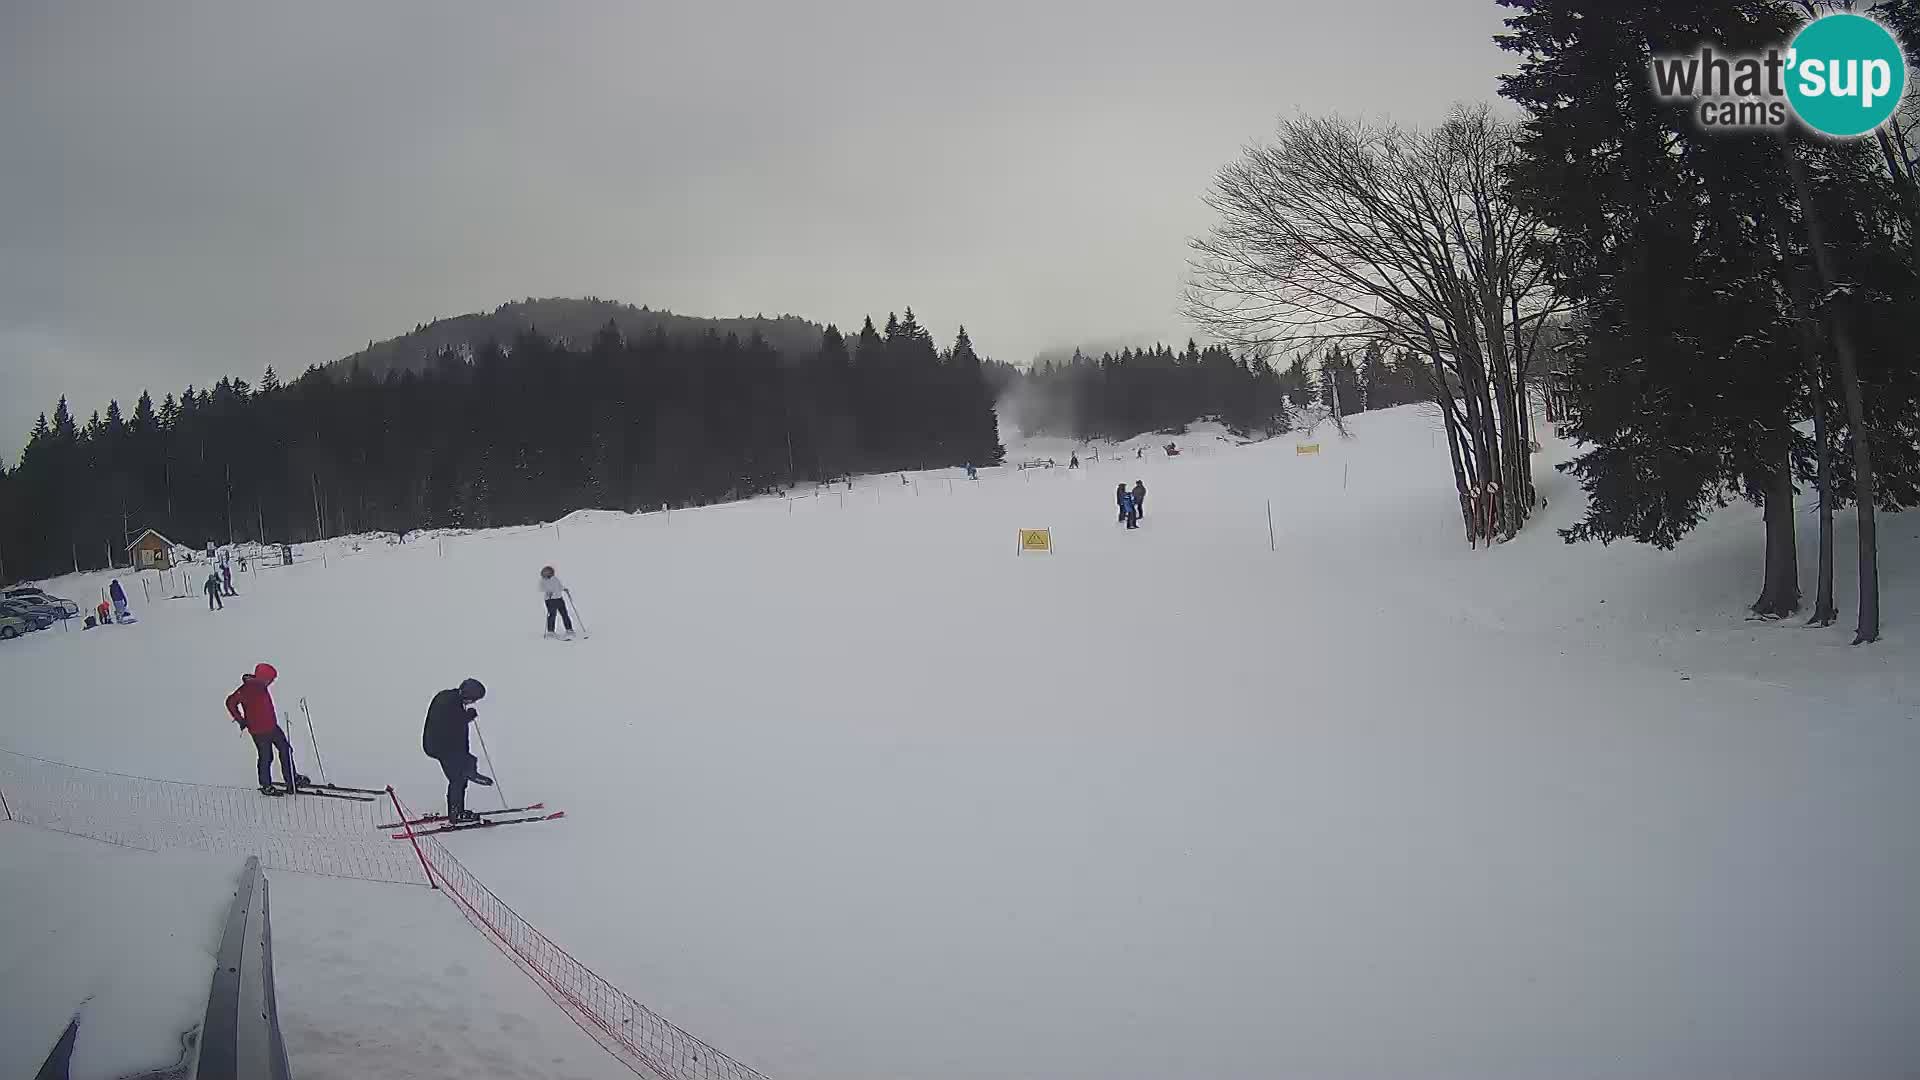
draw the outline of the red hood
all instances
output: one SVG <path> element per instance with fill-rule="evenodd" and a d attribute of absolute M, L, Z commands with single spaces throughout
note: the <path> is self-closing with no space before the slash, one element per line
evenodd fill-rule
<path fill-rule="evenodd" d="M 267 684 L 250 674 L 242 676 L 241 686 L 228 697 L 227 704 L 230 714 L 237 720 L 243 721 L 248 732 L 254 734 L 265 734 L 272 731 L 277 725 L 277 715 Z"/>

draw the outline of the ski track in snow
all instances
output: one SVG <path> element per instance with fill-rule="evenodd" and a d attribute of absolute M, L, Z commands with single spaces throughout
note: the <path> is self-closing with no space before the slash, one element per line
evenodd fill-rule
<path fill-rule="evenodd" d="M 303 770 L 315 772 L 298 701 L 307 698 L 337 782 L 395 786 L 416 810 L 439 806 L 442 781 L 417 744 L 428 698 L 471 674 L 489 686 L 480 719 L 502 786 L 468 794 L 475 808 L 545 799 L 565 820 L 445 840 L 469 868 L 556 942 L 669 1019 L 778 1079 L 903 1077 L 1899 1077 L 1920 1068 L 1920 793 L 1920 689 L 1912 621 L 1920 605 L 1920 515 L 1882 517 L 1883 642 L 1852 649 L 1851 514 L 1838 519 L 1840 625 L 1825 630 L 1742 618 L 1758 582 L 1759 512 L 1743 505 L 1719 512 L 1674 552 L 1560 543 L 1581 502 L 1550 442 L 1535 474 L 1550 503 L 1519 538 L 1490 552 L 1465 546 L 1437 417 L 1407 408 L 1350 418 L 1354 433 L 1236 447 L 1207 432 L 1141 438 L 1069 472 L 1063 439 L 1010 447 L 1009 462 L 1052 455 L 1059 469 L 877 475 L 840 490 L 643 516 L 581 511 L 552 526 L 302 546 L 302 563 L 239 574 L 226 611 L 133 595 L 139 626 L 41 634 L 0 646 L 9 706 L 0 746 L 89 766 L 201 782 L 249 784 L 253 747 L 225 718 L 220 700 L 257 660 L 272 660 Z M 423 889 L 277 874 L 272 896 L 283 1017 L 296 1076 L 626 1076 L 439 898 Z M 535 571 L 552 562 L 580 601 L 591 640 L 545 642 Z M 0 824 L 0 856 L 65 875 L 94 844 L 46 854 Z M 1116 525 L 1112 486 L 1140 478 L 1150 490 L 1141 531 Z M 1015 556 L 1018 527 L 1052 527 L 1055 555 Z M 56 580 L 53 590 L 88 605 L 107 575 Z M 1802 507 L 1802 580 L 1810 595 L 1815 518 Z M 7 946 L 18 954 L 32 919 L 9 922 Z"/>

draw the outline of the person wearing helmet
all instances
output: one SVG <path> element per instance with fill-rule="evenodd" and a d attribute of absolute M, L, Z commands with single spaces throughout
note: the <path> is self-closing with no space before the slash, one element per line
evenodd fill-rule
<path fill-rule="evenodd" d="M 467 678 L 458 687 L 439 691 L 432 699 L 426 717 L 422 743 L 425 754 L 438 762 L 448 783 L 447 802 L 449 824 L 464 824 L 479 821 L 479 816 L 465 808 L 465 790 L 469 781 L 490 787 L 494 781 L 477 771 L 477 760 L 470 752 L 468 725 L 478 717 L 472 705 L 484 697 L 485 688 L 477 679 Z"/>
<path fill-rule="evenodd" d="M 271 664 L 262 662 L 250 673 L 242 676 L 241 684 L 225 701 L 232 720 L 252 737 L 257 750 L 257 777 L 261 793 L 268 795 L 283 795 L 310 780 L 295 770 L 290 742 L 278 722 L 278 717 L 269 689 L 278 672 Z M 286 788 L 276 788 L 271 782 L 271 764 L 276 749 L 286 783 Z"/>
<path fill-rule="evenodd" d="M 566 638 L 572 639 L 574 631 L 565 600 L 566 588 L 552 566 L 545 566 L 541 569 L 539 587 L 544 597 L 546 609 L 546 637 L 554 637 L 555 616 L 564 622 Z"/>

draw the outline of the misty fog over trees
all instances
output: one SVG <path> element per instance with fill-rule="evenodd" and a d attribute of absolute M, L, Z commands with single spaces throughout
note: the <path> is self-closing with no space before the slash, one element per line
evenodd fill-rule
<path fill-rule="evenodd" d="M 1179 353 L 1164 345 L 1104 354 L 1096 361 L 1077 350 L 1064 363 L 1042 358 L 1031 371 L 1011 375 L 1003 392 L 1008 417 L 1023 434 L 1120 439 L 1144 432 L 1173 429 L 1197 420 L 1217 418 L 1236 430 L 1270 435 L 1288 429 L 1288 411 L 1280 376 L 1266 362 L 1238 357 L 1223 347 L 1200 348 L 1192 341 Z"/>
<path fill-rule="evenodd" d="M 1312 368 L 1304 357 L 1280 371 L 1263 360 L 1239 357 L 1223 345 L 1201 348 L 1191 341 L 1178 353 L 1165 345 L 1103 353 L 1097 360 L 1076 349 L 1069 358 L 1057 361 L 1043 356 L 1029 372 L 997 365 L 990 379 L 999 386 L 1005 416 L 1024 435 L 1048 435 L 1081 439 L 1124 439 L 1143 432 L 1177 430 L 1192 422 L 1213 419 L 1246 436 L 1271 436 L 1290 430 L 1295 411 L 1317 404 L 1331 408 L 1336 400 L 1343 415 L 1431 399 L 1420 363 L 1407 352 L 1390 355 L 1375 343 L 1356 357 L 1333 345 Z"/>

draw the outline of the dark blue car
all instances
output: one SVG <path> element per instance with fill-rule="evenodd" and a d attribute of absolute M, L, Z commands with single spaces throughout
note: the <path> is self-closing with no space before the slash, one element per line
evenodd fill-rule
<path fill-rule="evenodd" d="M 25 620 L 31 629 L 38 630 L 49 628 L 57 619 L 64 617 L 58 609 L 45 605 L 34 605 L 21 600 L 0 600 L 0 613 L 10 614 Z"/>

